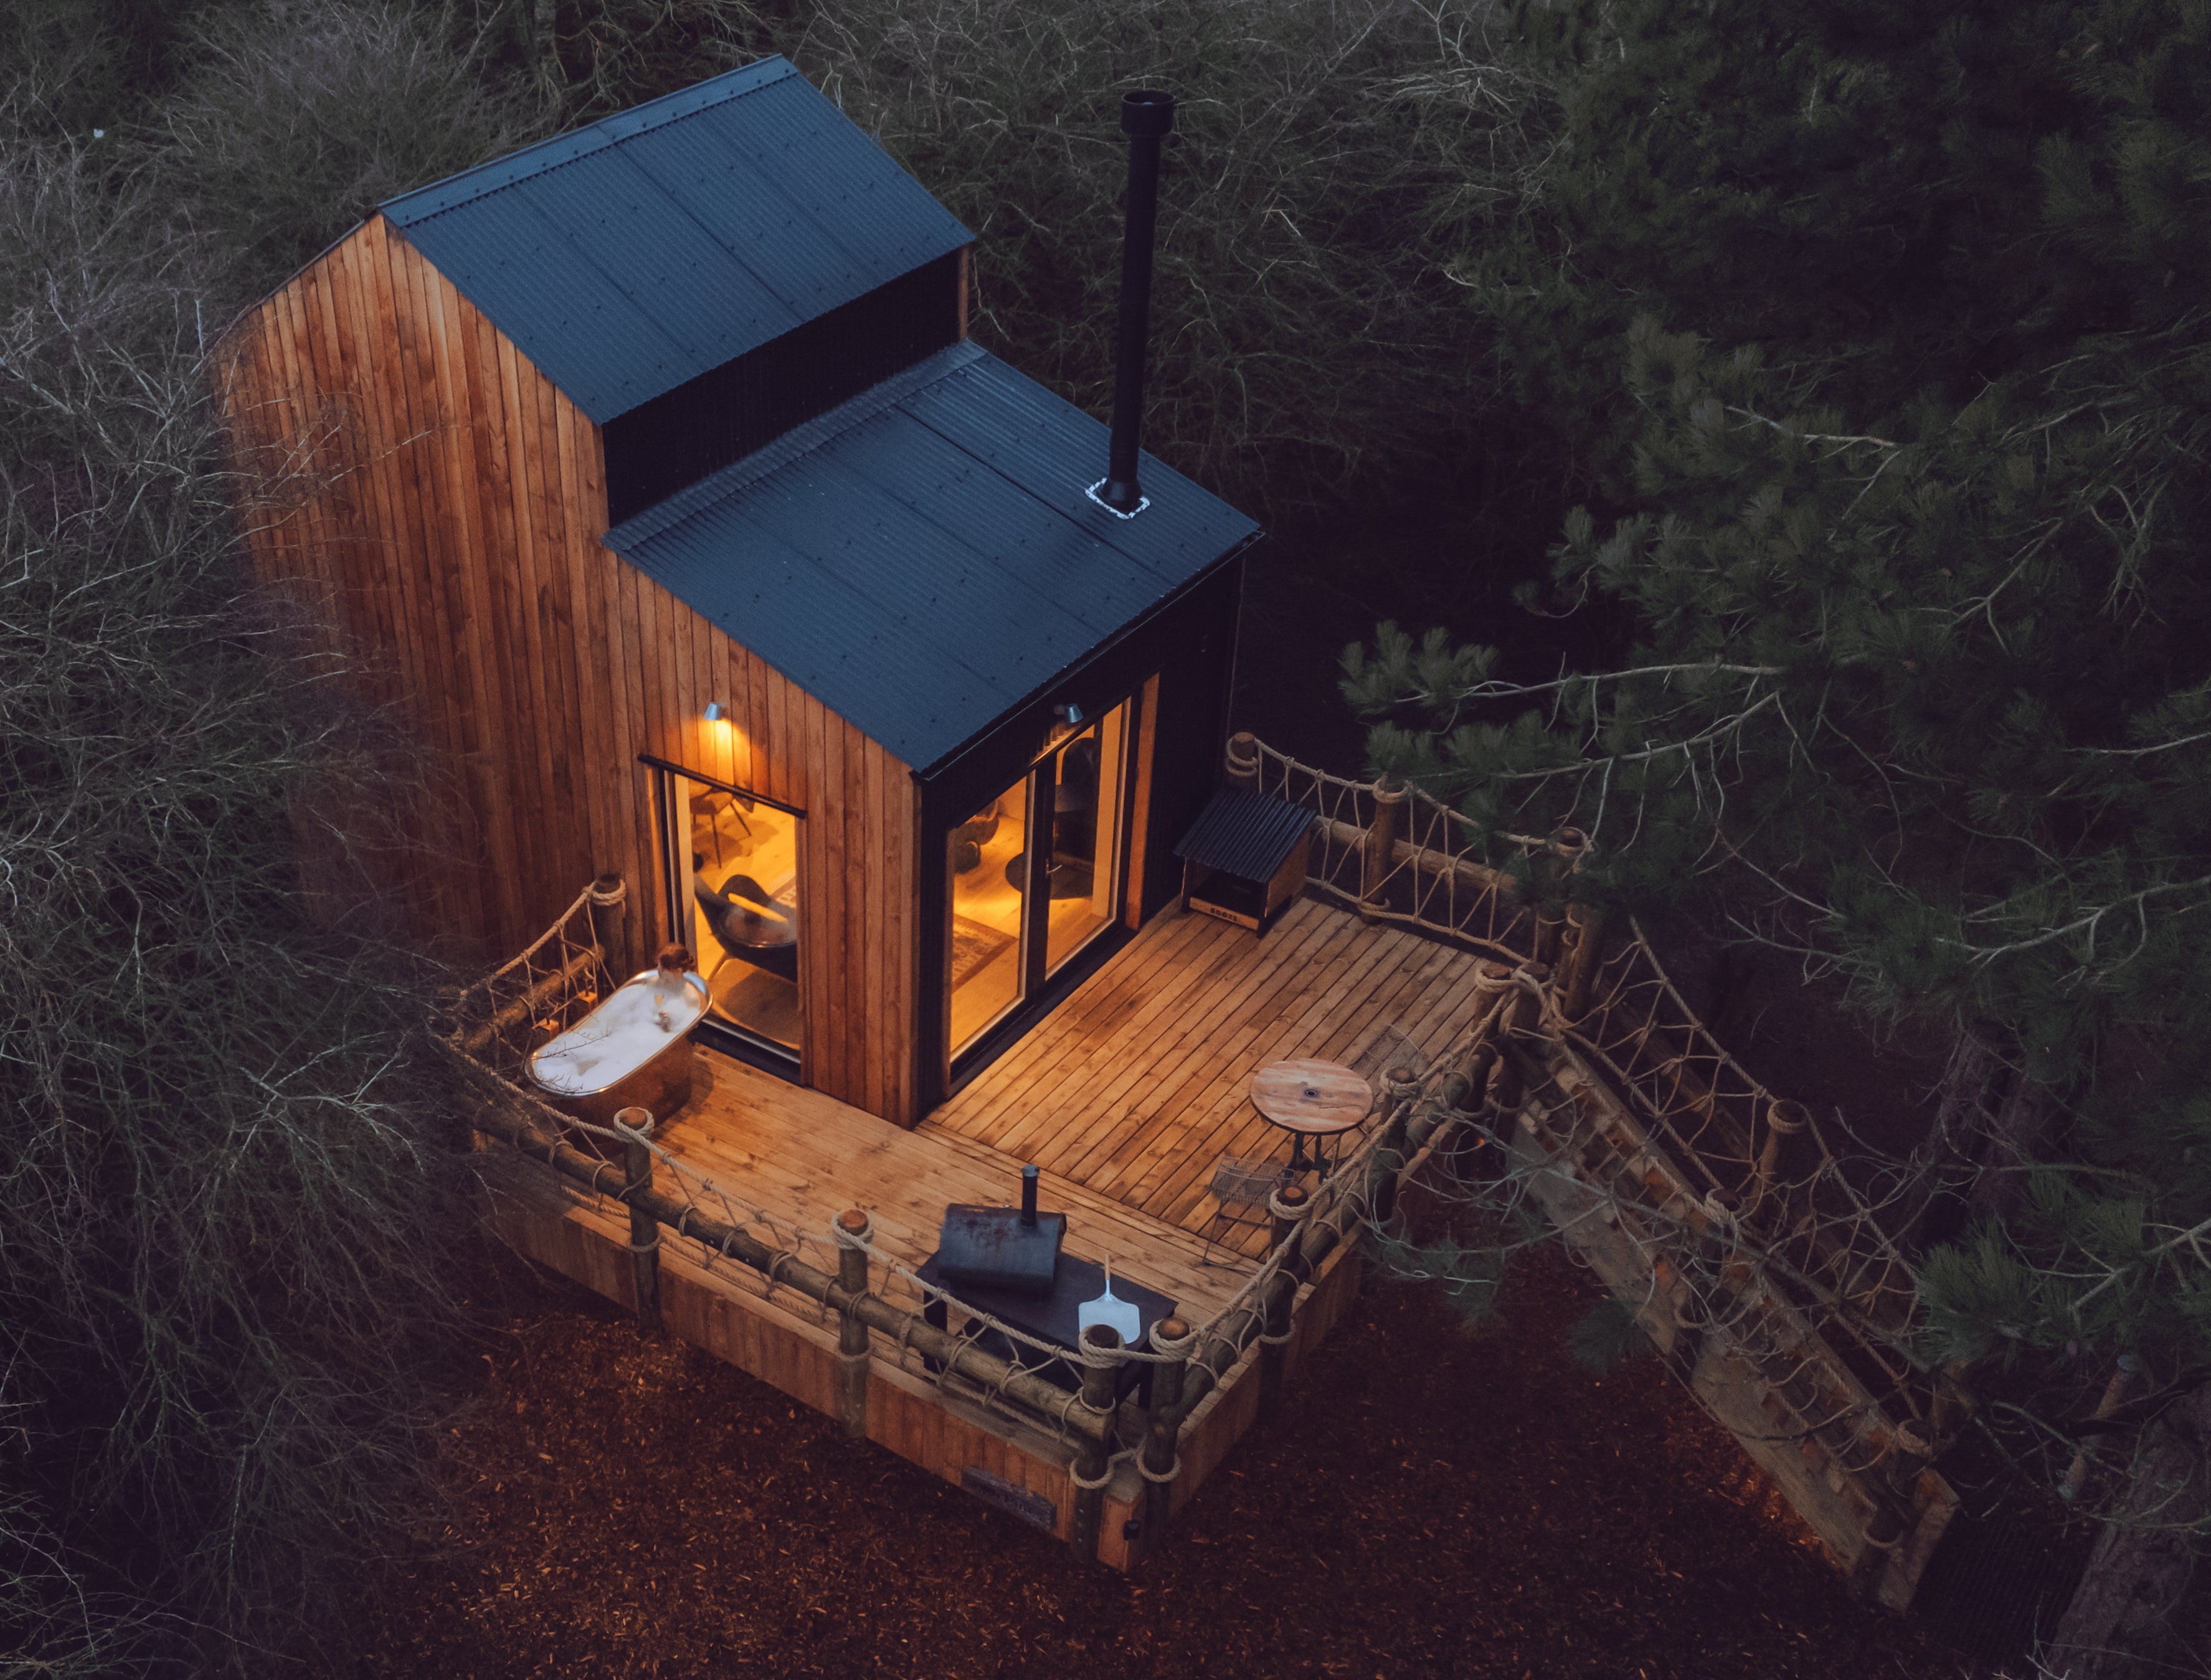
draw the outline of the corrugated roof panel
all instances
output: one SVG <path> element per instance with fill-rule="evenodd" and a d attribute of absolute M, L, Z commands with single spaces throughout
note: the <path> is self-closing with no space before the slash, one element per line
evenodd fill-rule
<path fill-rule="evenodd" d="M 802 76 L 767 86 L 746 103 L 744 124 L 715 123 L 710 126 L 717 137 L 738 148 L 820 223 L 846 243 L 869 274 L 867 287 L 875 286 L 970 242 L 972 236 L 912 177 Z"/>
<path fill-rule="evenodd" d="M 837 452 L 907 505 L 913 517 L 961 534 L 977 575 L 1019 590 L 1027 619 L 1039 635 L 1049 635 L 1064 619 L 1065 638 L 1051 637 L 1051 646 L 1065 653 L 1053 669 L 1063 667 L 1166 592 L 1165 581 L 1113 547 L 1097 541 L 964 450 L 907 415 L 900 405 L 901 426 L 894 436 L 873 426 L 838 439 Z"/>
<path fill-rule="evenodd" d="M 506 195 L 531 205 L 574 250 L 582 262 L 632 301 L 644 317 L 684 351 L 686 366 L 698 362 L 712 367 L 800 324 L 802 318 L 681 209 L 672 211 L 666 192 L 617 151 L 610 151 L 577 175 L 522 182 Z M 652 262 L 639 264 L 635 254 L 649 248 Z"/>
<path fill-rule="evenodd" d="M 641 568 L 784 674 L 907 763 L 928 753 L 931 740 L 969 716 L 995 716 L 1006 703 L 970 672 L 944 665 L 920 639 L 901 632 L 867 597 L 730 509 L 718 509 L 659 538 L 652 546 L 652 564 Z M 896 691 L 907 698 L 902 708 L 862 722 L 834 698 L 862 689 Z"/>
<path fill-rule="evenodd" d="M 587 414 L 618 413 L 634 404 L 633 393 L 648 386 L 651 366 L 683 354 L 681 347 L 655 327 L 617 287 L 581 261 L 557 229 L 524 200 L 512 192 L 503 192 L 471 207 L 466 217 L 444 217 L 409 235 L 433 263 L 472 302 L 479 293 L 500 297 L 508 317 L 494 323 Z"/>
<path fill-rule="evenodd" d="M 809 319 L 869 289 L 859 260 L 737 149 L 718 139 L 705 124 L 693 123 L 662 130 L 622 154 L 799 316 Z"/>
<path fill-rule="evenodd" d="M 1266 882 L 1283 863 L 1314 820 L 1311 811 L 1286 800 L 1252 789 L 1232 787 L 1217 789 L 1195 823 L 1173 848 L 1176 856 L 1248 880 Z"/>
<path fill-rule="evenodd" d="M 797 76 L 797 69 L 783 57 L 773 56 L 621 112 L 582 129 L 545 140 L 388 201 L 379 208 L 395 224 L 405 229 L 483 195 L 593 153 L 631 135 L 668 124 L 717 104 L 743 97 L 765 84 Z"/>
<path fill-rule="evenodd" d="M 977 541 L 987 526 L 962 517 L 967 504 L 936 501 L 943 480 L 921 453 L 933 435 L 896 410 L 877 418 L 826 446 L 810 465 L 809 477 L 834 501 L 844 531 L 840 539 L 855 567 L 866 565 L 886 606 L 917 625 L 934 625 L 948 613 L 960 613 L 975 644 L 990 651 L 986 673 L 1010 701 L 1049 679 L 1095 644 L 1099 633 L 1024 571 L 1009 567 Z"/>
<path fill-rule="evenodd" d="M 1132 521 L 1115 520 L 1081 495 L 1102 466 L 1106 430 L 969 344 L 953 347 L 609 533 L 608 544 L 906 762 L 921 769 L 933 764 L 1256 534 L 1256 525 L 1147 456 L 1142 471 L 1154 505 Z M 1113 528 L 1095 532 L 1089 513 Z"/>
<path fill-rule="evenodd" d="M 870 619 L 878 620 L 995 697 L 993 712 L 1043 679 L 1009 642 L 1020 632 L 1021 619 L 991 608 L 977 590 L 958 586 L 955 571 L 964 558 L 956 541 L 901 517 L 904 511 L 851 474 L 840 472 L 826 452 L 807 458 L 803 473 L 775 474 L 743 492 L 736 507 L 739 517 L 758 523 L 869 601 Z M 894 718 L 916 692 L 900 682 L 881 681 L 876 704 L 865 705 L 872 719 Z M 947 611 L 957 611 L 967 620 L 972 634 L 955 639 L 941 636 L 939 627 Z"/>
<path fill-rule="evenodd" d="M 759 63 L 392 201 L 382 208 L 393 224 L 595 421 L 601 424 L 882 284 L 970 243 L 969 232 L 784 60 Z"/>
<path fill-rule="evenodd" d="M 746 486 L 821 446 L 867 418 L 887 409 L 910 392 L 935 382 L 947 372 L 983 357 L 986 354 L 969 341 L 952 344 L 820 415 L 791 429 L 756 451 L 641 511 L 610 529 L 604 541 L 617 553 L 730 497 Z"/>
<path fill-rule="evenodd" d="M 1183 576 L 1198 555 L 1217 553 L 1251 529 L 1250 521 L 1148 454 L 1142 455 L 1138 477 L 1151 505 L 1135 519 L 1122 519 L 1087 496 L 1087 488 L 1106 477 L 1109 427 L 1049 394 L 1001 362 L 987 360 L 901 406 L 930 424 L 936 411 L 952 406 L 961 444 L 1087 532 L 1165 575 Z"/>

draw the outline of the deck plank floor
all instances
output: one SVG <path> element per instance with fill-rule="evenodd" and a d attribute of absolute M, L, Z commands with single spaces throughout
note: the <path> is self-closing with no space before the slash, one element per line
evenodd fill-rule
<path fill-rule="evenodd" d="M 921 1122 L 914 1136 L 967 1141 L 1011 1160 L 1036 1162 L 1046 1175 L 1184 1232 L 1222 1230 L 1208 1181 L 1219 1157 L 1287 1157 L 1288 1139 L 1258 1116 L 1247 1100 L 1251 1073 L 1268 1061 L 1311 1056 L 1353 1065 L 1393 1028 L 1433 1059 L 1472 1018 L 1474 958 L 1307 898 L 1294 904 L 1264 938 L 1205 916 L 1183 913 L 1158 918 L 1014 1048 Z M 1263 1247 L 1264 1231 L 1249 1224 L 1227 1230 L 1222 1240 L 1249 1254 Z"/>
<path fill-rule="evenodd" d="M 814 1091 L 797 1086 L 716 1052 L 701 1049 L 692 1102 L 656 1130 L 656 1141 L 688 1167 L 722 1187 L 740 1206 L 753 1205 L 816 1239 L 804 1255 L 814 1265 L 834 1268 L 827 1238 L 829 1222 L 845 1207 L 863 1208 L 874 1221 L 877 1248 L 912 1269 L 934 1252 L 944 1206 L 950 1202 L 1001 1203 L 1018 1196 L 1018 1163 L 982 1142 L 942 1133 L 909 1132 Z M 1045 1205 L 1069 1214 L 1067 1252 L 1094 1260 L 1111 1258 L 1118 1270 L 1173 1296 L 1184 1310 L 1207 1319 L 1226 1304 L 1246 1274 L 1191 1234 L 1077 1184 L 1048 1180 Z M 710 1193 L 691 1189 L 703 1212 L 723 1217 Z"/>
<path fill-rule="evenodd" d="M 1069 1252 L 1102 1260 L 1170 1295 L 1202 1320 L 1227 1302 L 1265 1242 L 1263 1225 L 1225 1222 L 1208 1186 L 1220 1156 L 1287 1158 L 1287 1137 L 1260 1119 L 1247 1100 L 1251 1073 L 1269 1061 L 1311 1056 L 1354 1064 L 1393 1028 L 1433 1058 L 1470 1018 L 1472 958 L 1307 899 L 1293 905 L 1264 939 L 1201 915 L 1158 917 L 1017 1045 L 911 1132 L 712 1051 L 700 1050 L 694 1099 L 660 1128 L 657 1141 L 691 1168 L 818 1240 L 807 1258 L 827 1265 L 827 1225 L 845 1207 L 867 1210 L 882 1249 L 915 1267 L 933 1251 L 944 1206 L 955 1201 L 1005 1202 L 1017 1194 L 1019 1164 L 1033 1160 L 1043 1169 L 1045 1204 L 1069 1212 Z"/>

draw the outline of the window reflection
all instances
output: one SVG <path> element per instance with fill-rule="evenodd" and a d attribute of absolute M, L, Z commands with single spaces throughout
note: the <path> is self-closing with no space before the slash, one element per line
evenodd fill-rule
<path fill-rule="evenodd" d="M 1024 918 L 1027 779 L 1026 776 L 952 831 L 948 841 L 951 902 L 949 978 L 951 1043 L 955 1055 L 1018 1001 L 1022 991 L 1021 940 Z"/>

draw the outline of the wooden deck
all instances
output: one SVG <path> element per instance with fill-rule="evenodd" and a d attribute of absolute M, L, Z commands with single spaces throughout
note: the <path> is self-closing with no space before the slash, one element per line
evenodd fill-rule
<path fill-rule="evenodd" d="M 931 1254 L 948 1202 L 1013 1202 L 1024 1160 L 1043 1166 L 1043 1205 L 1069 1215 L 1065 1248 L 1170 1296 L 1193 1324 L 1213 1320 L 1227 1307 L 1266 1246 L 1263 1227 L 1227 1228 L 1231 1247 L 1207 1242 L 1211 1169 L 1221 1154 L 1282 1157 L 1287 1141 L 1249 1108 L 1250 1073 L 1265 1061 L 1309 1055 L 1379 1068 L 1400 1061 L 1407 1041 L 1433 1057 L 1465 1025 L 1475 1004 L 1469 957 L 1313 902 L 1300 902 L 1263 938 L 1199 915 L 1158 918 L 1008 1055 L 912 1132 L 712 1051 L 697 1050 L 693 1100 L 656 1129 L 656 1139 L 681 1166 L 712 1182 L 688 1186 L 697 1207 L 833 1272 L 829 1223 L 848 1207 L 869 1214 L 877 1253 L 910 1269 Z M 838 1412 L 836 1326 L 810 1301 L 687 1242 L 665 1242 L 659 1253 L 660 1296 L 668 1328 L 819 1410 Z M 1061 1538 L 1071 1534 L 1070 1446 L 935 1387 L 905 1348 L 873 1345 L 867 1433 L 881 1445 L 957 1484 L 979 1470 L 1046 1501 Z M 494 1224 L 518 1248 L 618 1302 L 634 1304 L 626 1211 L 507 1150 L 486 1164 Z M 1172 1508 L 1184 1505 L 1257 1415 L 1255 1344 L 1184 1423 Z M 1360 1270 L 1355 1249 L 1342 1248 L 1301 1288 L 1285 1369 L 1292 1373 L 1353 1299 Z M 1141 1508 L 1143 1483 L 1125 1462 L 1107 1487 L 1098 1560 L 1126 1569 L 1142 1555 L 1122 1526 Z M 869 1286 L 893 1305 L 919 1308 L 912 1285 L 878 1267 Z M 1124 1442 L 1139 1438 L 1143 1420 L 1128 1400 L 1119 1425 Z M 672 1194 L 678 1176 L 662 1169 L 655 1183 Z"/>
<path fill-rule="evenodd" d="M 1408 1042 L 1431 1060 L 1470 1023 L 1478 1003 L 1471 980 L 1475 958 L 1307 898 L 1293 904 L 1263 938 L 1201 914 L 1162 915 L 1009 1052 L 922 1121 L 916 1135 L 984 1147 L 1003 1157 L 1038 1163 L 1048 1184 L 1060 1181 L 1184 1231 L 1230 1230 L 1224 1239 L 1249 1254 L 1263 1251 L 1266 1232 L 1259 1225 L 1225 1228 L 1208 1185 L 1221 1156 L 1287 1158 L 1289 1138 L 1259 1117 L 1247 1099 L 1251 1073 L 1266 1062 L 1310 1056 L 1378 1073 Z"/>

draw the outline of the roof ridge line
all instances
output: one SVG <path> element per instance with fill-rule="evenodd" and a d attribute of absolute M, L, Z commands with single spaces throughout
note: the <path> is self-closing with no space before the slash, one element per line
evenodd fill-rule
<path fill-rule="evenodd" d="M 961 340 L 933 353 L 809 420 L 790 429 L 769 443 L 610 528 L 601 541 L 615 553 L 669 531 L 744 488 L 830 442 L 853 426 L 986 356 L 988 353 L 971 340 Z"/>
<path fill-rule="evenodd" d="M 794 64 L 779 54 L 772 54 L 735 69 L 495 157 L 380 202 L 376 208 L 403 230 L 430 221 L 524 180 L 548 175 L 653 130 L 685 120 L 800 74 Z M 495 169 L 516 166 L 515 172 L 494 185 L 481 185 L 403 221 L 408 202 L 442 193 Z M 540 153 L 565 144 L 571 148 L 568 156 L 530 162 Z M 635 122 L 642 114 L 680 104 L 687 108 L 664 111 L 650 121 Z M 706 88 L 715 88 L 712 97 L 699 98 Z"/>

